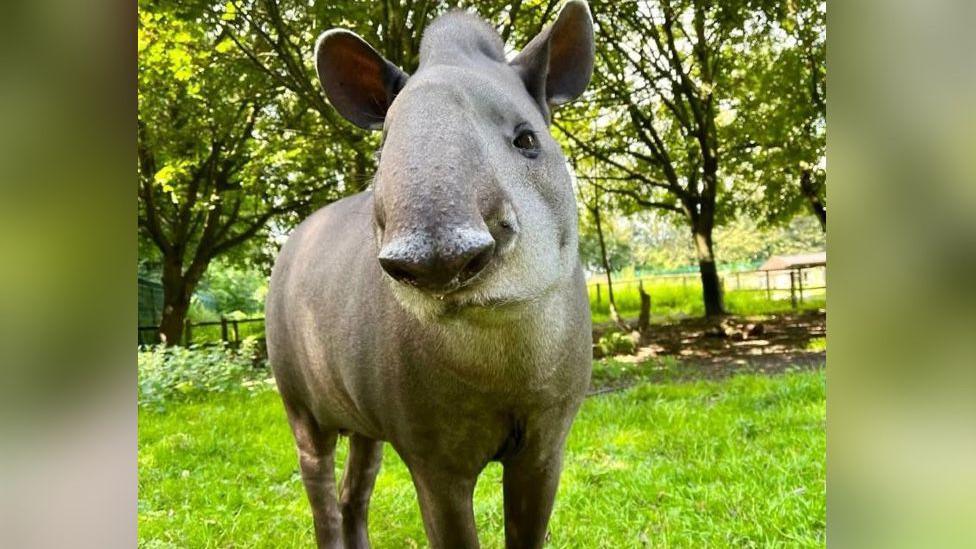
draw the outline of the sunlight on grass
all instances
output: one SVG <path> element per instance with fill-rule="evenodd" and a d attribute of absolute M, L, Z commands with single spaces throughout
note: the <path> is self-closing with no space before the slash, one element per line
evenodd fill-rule
<path fill-rule="evenodd" d="M 642 385 L 629 391 L 587 399 L 571 433 L 562 481 L 551 526 L 550 547 L 664 547 L 743 546 L 823 546 L 825 533 L 825 374 L 821 371 L 767 377 L 742 374 L 725 381 Z M 313 547 L 309 510 L 298 474 L 296 455 L 278 395 L 272 391 L 213 395 L 207 400 L 174 405 L 164 412 L 142 411 L 139 420 L 139 534 L 141 547 Z M 426 542 L 411 480 L 395 452 L 387 446 L 371 509 L 371 539 L 377 548 L 424 547 Z M 504 546 L 500 466 L 492 463 L 481 476 L 476 492 L 475 511 L 484 547 Z M 339 448 L 339 464 L 345 460 L 346 444 Z"/>

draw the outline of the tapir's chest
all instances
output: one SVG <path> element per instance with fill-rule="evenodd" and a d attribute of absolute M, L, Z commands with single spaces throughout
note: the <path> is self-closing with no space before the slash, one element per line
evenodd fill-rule
<path fill-rule="evenodd" d="M 546 344 L 550 337 L 536 337 L 530 346 L 505 336 L 492 341 L 470 338 L 442 339 L 435 342 L 413 339 L 400 346 L 388 346 L 381 352 L 364 353 L 352 360 L 349 354 L 336 355 L 342 363 L 331 375 L 323 376 L 319 396 L 330 396 L 319 400 L 323 413 L 339 420 L 340 426 L 391 442 L 400 452 L 423 453 L 475 466 L 500 457 L 518 445 L 520 434 L 556 409 L 565 408 L 569 414 L 585 391 L 589 378 L 588 348 L 577 344 L 574 337 L 561 338 L 561 344 Z"/>
<path fill-rule="evenodd" d="M 477 471 L 490 461 L 503 459 L 520 448 L 528 431 L 539 432 L 551 431 L 553 426 L 548 425 L 574 412 L 582 395 L 583 379 L 574 384 L 539 385 L 500 389 L 475 387 L 445 371 L 428 377 L 416 379 L 411 385 L 414 390 L 401 392 L 381 416 L 381 438 L 390 441 L 400 453 L 441 463 L 451 463 L 460 468 Z"/>

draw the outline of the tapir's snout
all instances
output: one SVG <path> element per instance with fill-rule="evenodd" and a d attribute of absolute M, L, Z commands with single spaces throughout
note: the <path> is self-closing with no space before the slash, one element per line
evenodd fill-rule
<path fill-rule="evenodd" d="M 382 247 L 378 255 L 379 264 L 396 281 L 433 292 L 444 292 L 454 290 L 474 278 L 488 266 L 494 254 L 495 240 L 487 230 L 474 228 L 440 229 L 437 234 L 422 232 L 412 232 L 393 238 Z"/>

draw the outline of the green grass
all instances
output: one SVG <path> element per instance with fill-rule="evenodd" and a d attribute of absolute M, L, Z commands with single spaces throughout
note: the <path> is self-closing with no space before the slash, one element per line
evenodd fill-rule
<path fill-rule="evenodd" d="M 807 350 L 812 351 L 826 351 L 827 347 L 827 337 L 817 337 L 819 338 L 814 338 L 809 341 L 806 347 Z"/>
<path fill-rule="evenodd" d="M 823 546 L 825 538 L 825 376 L 823 370 L 768 377 L 743 374 L 721 382 L 646 384 L 618 393 L 591 397 L 585 402 L 570 437 L 562 481 L 552 521 L 549 547 L 710 547 Z M 139 421 L 139 538 L 141 547 L 313 547 L 310 516 L 297 467 L 297 460 L 278 395 L 268 390 L 214 395 L 202 400 L 170 406 L 165 412 L 141 411 Z M 378 548 L 423 547 L 426 543 L 412 483 L 397 455 L 387 446 L 371 509 L 371 539 Z M 482 475 L 476 491 L 475 511 L 483 546 L 503 547 L 501 467 L 492 463 Z M 338 452 L 344 460 L 344 442 Z"/>
<path fill-rule="evenodd" d="M 659 322 L 686 317 L 701 317 L 704 313 L 701 285 L 695 280 L 691 280 L 685 285 L 678 282 L 659 282 L 645 284 L 645 289 L 652 297 L 651 307 L 652 321 Z M 788 291 L 776 291 L 769 300 L 765 291 L 731 290 L 725 292 L 725 305 L 728 312 L 738 315 L 760 315 L 790 312 L 792 307 Z M 623 316 L 637 318 L 640 307 L 638 285 L 634 283 L 614 284 L 614 296 L 618 311 Z M 606 284 L 602 282 L 599 302 L 595 285 L 588 286 L 593 323 L 609 321 L 609 307 Z M 804 300 L 797 305 L 799 310 L 810 310 L 826 307 L 826 294 L 824 290 L 811 290 L 804 293 Z"/>

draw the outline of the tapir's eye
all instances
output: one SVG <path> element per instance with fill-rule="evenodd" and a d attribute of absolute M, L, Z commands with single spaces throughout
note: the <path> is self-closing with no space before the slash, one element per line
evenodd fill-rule
<path fill-rule="evenodd" d="M 540 149 L 538 139 L 532 130 L 525 128 L 523 129 L 517 130 L 517 135 L 513 141 L 513 145 L 518 148 L 522 154 L 530 158 L 534 158 L 538 156 Z"/>

